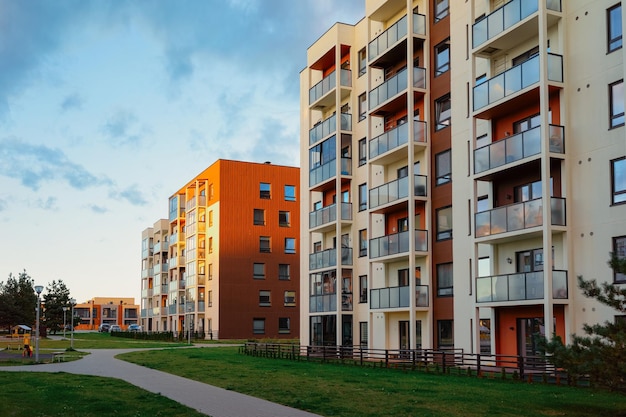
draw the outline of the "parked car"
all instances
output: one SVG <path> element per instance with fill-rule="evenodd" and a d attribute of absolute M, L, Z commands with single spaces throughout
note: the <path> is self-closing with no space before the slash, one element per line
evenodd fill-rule
<path fill-rule="evenodd" d="M 122 331 L 121 326 L 113 324 L 115 325 L 111 325 L 109 329 L 109 332 L 120 332 Z"/>
<path fill-rule="evenodd" d="M 100 325 L 98 329 L 99 332 L 109 332 L 110 328 L 110 324 L 106 323 L 104 323 Z"/>
<path fill-rule="evenodd" d="M 142 330 L 142 326 L 137 324 L 132 324 L 128 326 L 127 331 L 132 332 L 141 332 Z"/>

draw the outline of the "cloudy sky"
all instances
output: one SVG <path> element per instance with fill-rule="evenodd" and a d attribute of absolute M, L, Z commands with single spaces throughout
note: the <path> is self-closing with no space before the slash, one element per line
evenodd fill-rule
<path fill-rule="evenodd" d="M 306 64 L 306 49 L 336 21 L 354 24 L 364 15 L 364 0 L 53 0 L 0 0 L 0 234 L 0 282 L 25 270 L 37 283 L 46 286 L 53 280 L 63 280 L 79 303 L 96 296 L 133 297 L 140 302 L 141 231 L 167 215 L 167 198 L 218 158 L 298 166 L 299 74 Z"/>

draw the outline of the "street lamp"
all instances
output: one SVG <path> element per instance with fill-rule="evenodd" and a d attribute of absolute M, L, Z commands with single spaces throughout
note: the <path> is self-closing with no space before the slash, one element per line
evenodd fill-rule
<path fill-rule="evenodd" d="M 36 352 L 35 357 L 35 362 L 39 362 L 39 343 L 40 309 L 40 295 L 44 287 L 40 285 L 35 286 L 35 291 L 37 295 L 36 316 L 36 333 L 35 342 L 36 346 L 35 348 Z"/>
<path fill-rule="evenodd" d="M 76 303 L 76 300 L 73 298 L 69 300 L 71 305 L 71 338 L 70 349 L 73 350 L 74 332 L 74 307 Z"/>
<path fill-rule="evenodd" d="M 66 329 L 67 325 L 66 324 L 66 313 L 69 308 L 70 307 L 65 306 L 63 308 L 62 306 L 64 320 L 63 335 L 63 339 L 67 338 L 66 337 Z"/>

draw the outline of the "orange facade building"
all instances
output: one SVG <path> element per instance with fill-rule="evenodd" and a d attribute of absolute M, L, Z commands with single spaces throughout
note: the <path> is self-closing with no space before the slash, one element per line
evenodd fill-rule
<path fill-rule="evenodd" d="M 191 329 L 213 339 L 254 338 L 293 338 L 299 335 L 298 303 L 299 279 L 298 245 L 299 239 L 299 208 L 297 194 L 299 179 L 299 168 L 292 167 L 226 160 L 218 160 L 170 197 L 168 219 L 160 220 L 142 233 L 142 296 L 141 323 L 147 331 L 182 331 Z"/>
<path fill-rule="evenodd" d="M 135 299 L 126 297 L 95 297 L 85 302 L 74 305 L 74 315 L 80 318 L 80 322 L 76 326 L 76 330 L 96 330 L 103 323 L 120 325 L 122 329 L 126 329 L 130 324 L 137 324 L 139 321 L 139 305 L 135 304 Z M 68 310 L 66 314 L 68 324 L 71 323 L 71 312 Z"/>

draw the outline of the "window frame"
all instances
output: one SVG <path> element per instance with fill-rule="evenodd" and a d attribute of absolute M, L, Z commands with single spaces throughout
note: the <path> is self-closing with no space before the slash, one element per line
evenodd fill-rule
<path fill-rule="evenodd" d="M 621 13 L 621 1 L 607 9 L 606 26 L 607 24 L 607 54 L 611 53 L 622 48 L 623 44 L 622 41 L 623 33 Z M 618 18 L 615 22 L 619 22 L 619 35 L 612 33 L 614 29 L 618 29 L 613 24 L 612 15 L 613 11 L 617 13 Z"/>
<path fill-rule="evenodd" d="M 440 241 L 452 239 L 453 235 L 453 228 L 452 219 L 453 221 L 452 214 L 453 216 L 452 209 L 452 205 L 436 209 L 436 240 Z M 440 223 L 440 213 L 445 210 L 449 210 L 449 215 L 447 216 L 450 222 L 449 228 L 442 229 Z"/>
<path fill-rule="evenodd" d="M 367 113 L 367 93 L 362 93 L 362 94 L 358 96 L 358 104 L 359 118 L 358 120 L 359 122 L 366 119 Z"/>
<path fill-rule="evenodd" d="M 439 131 L 451 126 L 451 94 L 446 94 L 435 100 L 435 131 Z M 442 119 L 441 116 L 449 112 L 449 115 Z M 444 104 L 448 104 L 445 107 Z"/>
<path fill-rule="evenodd" d="M 367 303 L 368 301 L 368 276 L 366 275 L 360 275 L 359 278 L 359 303 Z"/>
<path fill-rule="evenodd" d="M 271 290 L 259 290 L 259 306 L 262 307 L 271 307 Z"/>
<path fill-rule="evenodd" d="M 434 47 L 435 67 L 435 78 L 450 71 L 450 39 L 448 38 Z M 440 62 L 441 58 L 445 57 L 444 52 L 447 52 L 447 60 Z"/>
<path fill-rule="evenodd" d="M 625 122 L 624 101 L 624 92 L 623 79 L 622 79 L 609 84 L 609 130 L 624 126 Z M 615 87 L 621 88 L 621 100 L 615 92 Z M 615 113 L 617 107 L 619 107 L 615 105 L 621 105 L 622 107 L 620 113 Z"/>
<path fill-rule="evenodd" d="M 264 209 L 260 209 L 254 208 L 253 211 L 253 225 L 264 226 L 265 226 L 266 222 L 265 221 L 265 211 Z"/>
<path fill-rule="evenodd" d="M 293 202 L 297 201 L 296 186 L 294 185 L 286 185 L 288 184 L 284 185 L 284 200 L 287 201 Z"/>
<path fill-rule="evenodd" d="M 358 77 L 362 77 L 361 76 L 366 74 L 367 72 L 367 56 L 366 49 L 365 47 L 358 51 Z"/>
<path fill-rule="evenodd" d="M 366 138 L 363 138 L 359 140 L 358 145 L 358 151 L 359 163 L 358 161 L 359 166 L 364 166 L 367 162 L 367 142 Z"/>
<path fill-rule="evenodd" d="M 617 158 L 610 161 L 611 181 L 611 205 L 620 205 L 626 203 L 626 156 L 622 156 L 624 157 Z M 622 166 L 621 173 L 620 175 L 616 175 L 616 173 L 621 171 L 615 169 L 618 163 Z M 618 182 L 623 184 L 623 188 L 619 189 L 615 189 Z M 620 178 L 620 181 L 616 181 L 616 178 Z M 623 197 L 619 200 L 617 198 L 619 197 Z"/>
<path fill-rule="evenodd" d="M 291 280 L 290 275 L 290 269 L 291 271 L 290 265 L 292 264 L 285 264 L 281 263 L 280 265 L 279 263 L 278 274 L 278 279 L 284 281 L 289 281 Z M 285 268 L 287 272 L 286 276 L 284 273 Z"/>
<path fill-rule="evenodd" d="M 359 257 L 363 257 L 367 256 L 368 250 L 367 229 L 360 229 L 358 233 L 359 233 Z"/>
<path fill-rule="evenodd" d="M 435 164 L 436 186 L 443 185 L 452 182 L 451 177 L 452 173 L 451 164 L 452 166 L 451 154 L 452 150 L 450 148 L 435 155 Z M 444 164 L 439 160 L 447 155 L 448 155 L 447 160 L 448 167 L 447 168 L 447 172 L 440 172 Z"/>
<path fill-rule="evenodd" d="M 296 254 L 296 238 L 289 237 L 285 237 L 284 242 L 285 247 L 284 248 L 284 253 L 289 254 Z"/>
<path fill-rule="evenodd" d="M 619 257 L 626 257 L 626 235 L 621 236 L 616 236 L 612 238 L 612 250 L 615 255 Z M 613 284 L 626 284 L 626 274 L 619 273 L 613 270 Z M 620 246 L 624 246 L 622 250 L 620 250 Z M 620 245 L 620 240 L 622 242 Z"/>
<path fill-rule="evenodd" d="M 278 330 L 279 334 L 287 334 L 291 333 L 290 321 L 290 317 L 279 317 L 278 320 Z M 286 322 L 286 327 L 285 325 Z"/>
<path fill-rule="evenodd" d="M 262 263 L 256 262 L 254 263 L 253 264 L 253 279 L 258 280 L 265 280 L 266 276 L 266 267 L 265 263 Z"/>
<path fill-rule="evenodd" d="M 435 24 L 436 23 L 442 20 L 449 15 L 449 0 L 434 0 L 434 4 L 433 11 Z M 444 5 L 446 6 L 438 10 L 438 6 L 441 6 L 439 5 Z"/>
<path fill-rule="evenodd" d="M 265 318 L 253 318 L 253 334 L 265 334 Z"/>
<path fill-rule="evenodd" d="M 453 262 L 448 262 L 446 263 L 441 263 L 436 265 L 437 279 L 437 297 L 453 297 L 454 295 Z"/>
<path fill-rule="evenodd" d="M 296 307 L 297 303 L 296 292 L 295 290 L 285 290 L 284 293 L 284 306 L 287 307 Z"/>
<path fill-rule="evenodd" d="M 279 210 L 279 227 L 291 227 L 290 218 L 290 211 Z"/>
<path fill-rule="evenodd" d="M 271 185 L 270 183 L 260 182 L 259 185 L 259 195 L 260 199 L 271 199 Z"/>
<path fill-rule="evenodd" d="M 454 320 L 451 319 L 447 320 L 437 320 L 437 347 L 438 349 L 451 347 L 452 349 L 454 346 Z M 450 333 L 450 337 L 451 343 L 442 343 L 443 341 L 442 335 L 443 331 L 443 325 L 449 325 L 449 329 L 444 329 L 447 331 Z"/>
<path fill-rule="evenodd" d="M 260 236 L 259 239 L 259 251 L 262 253 L 271 253 L 271 237 L 267 236 Z M 268 243 L 265 246 L 264 243 Z"/>
<path fill-rule="evenodd" d="M 358 188 L 359 196 L 359 202 L 358 211 L 360 212 L 366 210 L 367 210 L 368 202 L 367 203 L 368 194 L 367 185 L 368 184 L 364 183 L 363 184 L 359 184 Z"/>

